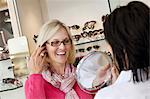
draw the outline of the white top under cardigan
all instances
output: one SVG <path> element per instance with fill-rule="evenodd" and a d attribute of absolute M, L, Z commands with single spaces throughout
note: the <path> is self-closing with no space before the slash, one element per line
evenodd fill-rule
<path fill-rule="evenodd" d="M 150 99 L 150 80 L 147 81 L 134 84 L 132 78 L 132 74 L 131 70 L 127 71 L 122 71 L 119 76 L 118 78 L 114 84 L 104 88 L 98 91 L 94 99 Z"/>

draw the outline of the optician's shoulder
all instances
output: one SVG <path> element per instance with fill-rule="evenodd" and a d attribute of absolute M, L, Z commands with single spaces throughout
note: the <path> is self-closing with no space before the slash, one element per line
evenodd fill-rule
<path fill-rule="evenodd" d="M 138 84 L 140 85 L 136 85 L 130 84 L 132 85 L 126 84 L 124 84 L 120 86 L 113 86 L 113 85 L 98 91 L 94 99 L 150 99 L 150 93 L 149 95 L 150 91 L 150 81 L 148 85 L 148 83 Z"/>
<path fill-rule="evenodd" d="M 97 94 L 96 94 L 95 99 L 150 99 L 150 95 L 149 94 L 150 93 L 150 80 L 146 81 L 146 82 L 136 83 L 136 84 L 131 81 L 128 80 L 124 80 L 124 79 L 126 79 L 126 77 L 122 75 L 120 75 L 121 77 L 118 77 L 118 80 L 122 80 L 122 77 L 125 78 L 123 79 L 124 81 L 119 81 L 116 83 L 110 86 L 106 87 L 98 91 Z M 125 74 L 126 74 L 126 73 Z M 127 78 L 128 78 L 128 77 Z"/>

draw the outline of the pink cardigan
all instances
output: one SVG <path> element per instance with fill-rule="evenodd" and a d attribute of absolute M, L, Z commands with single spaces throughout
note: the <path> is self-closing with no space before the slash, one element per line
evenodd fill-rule
<path fill-rule="evenodd" d="M 60 90 L 57 88 L 51 85 L 51 84 L 44 80 L 41 74 L 32 74 L 32 76 L 31 74 L 27 80 L 26 79 L 25 85 L 25 89 L 26 99 L 65 99 L 65 93 Z M 82 90 L 80 88 L 76 82 L 74 86 L 75 87 L 73 87 L 76 92 L 78 95 L 80 99 L 93 99 L 94 96 L 86 93 Z"/>

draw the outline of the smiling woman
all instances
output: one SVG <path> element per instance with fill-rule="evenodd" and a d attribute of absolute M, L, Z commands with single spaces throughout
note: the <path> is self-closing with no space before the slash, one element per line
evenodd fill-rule
<path fill-rule="evenodd" d="M 75 56 L 75 52 L 74 45 L 72 41 L 72 36 L 71 38 L 70 32 L 67 26 L 61 22 L 57 20 L 53 20 L 44 24 L 40 31 L 37 41 L 37 47 L 33 53 L 32 54 L 29 61 L 28 62 L 28 67 L 30 71 L 30 73 L 29 77 L 26 82 L 25 87 L 26 98 L 29 99 L 50 99 L 55 97 L 55 99 L 93 99 L 93 96 L 89 94 L 82 91 L 76 82 L 75 73 L 76 68 L 72 65 L 74 62 Z"/>

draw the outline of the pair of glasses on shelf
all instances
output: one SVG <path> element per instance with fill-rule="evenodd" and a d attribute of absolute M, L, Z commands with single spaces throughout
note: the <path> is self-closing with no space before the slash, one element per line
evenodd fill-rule
<path fill-rule="evenodd" d="M 2 82 L 0 84 L 0 92 L 2 92 L 16 89 L 22 87 L 23 87 L 23 83 L 15 78 L 6 78 L 2 79 Z"/>
<path fill-rule="evenodd" d="M 76 50 L 76 53 L 80 52 L 91 51 L 92 49 L 97 50 L 101 49 L 100 48 L 100 46 L 98 45 L 92 45 L 94 46 L 90 46 L 86 48 L 81 48 Z"/>
<path fill-rule="evenodd" d="M 85 52 L 85 49 L 83 48 L 79 48 L 81 49 L 76 49 L 76 53 L 81 52 Z"/>
<path fill-rule="evenodd" d="M 14 78 L 5 78 L 1 81 L 5 84 L 12 84 L 18 86 L 23 86 L 22 82 Z"/>
<path fill-rule="evenodd" d="M 70 28 L 68 29 L 77 30 L 81 27 L 78 25 L 73 25 L 71 26 L 67 26 Z"/>
<path fill-rule="evenodd" d="M 95 46 L 90 46 L 86 48 L 87 51 L 91 51 L 93 47 L 94 50 L 99 50 L 100 46 L 98 45 L 93 45 Z"/>
<path fill-rule="evenodd" d="M 34 35 L 33 39 L 36 44 L 37 42 L 38 35 Z"/>
<path fill-rule="evenodd" d="M 81 33 L 82 37 L 86 38 L 87 37 L 92 37 L 102 34 L 104 32 L 103 29 L 99 29 L 97 30 L 86 32 Z"/>
<path fill-rule="evenodd" d="M 97 21 L 90 21 L 85 23 L 83 28 L 81 29 L 84 31 L 87 29 L 92 29 L 93 30 L 95 26 L 96 22 Z"/>
<path fill-rule="evenodd" d="M 85 38 L 89 37 L 87 38 L 95 37 L 95 36 L 103 34 L 104 30 L 103 32 L 103 29 L 99 29 L 97 30 L 86 32 L 87 31 L 82 32 L 79 36 L 79 34 L 77 35 L 73 35 L 72 37 L 75 41 L 79 41 L 81 38 Z"/>

